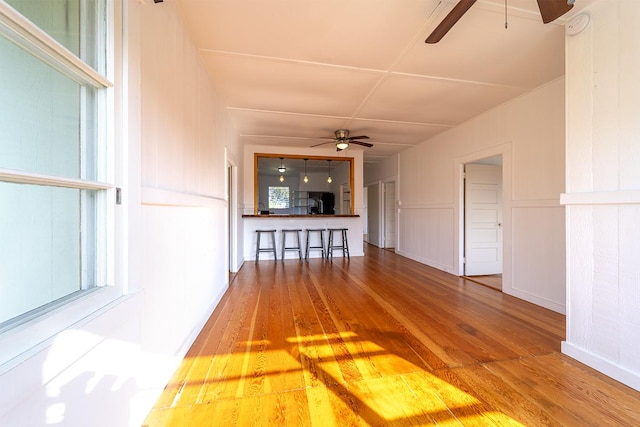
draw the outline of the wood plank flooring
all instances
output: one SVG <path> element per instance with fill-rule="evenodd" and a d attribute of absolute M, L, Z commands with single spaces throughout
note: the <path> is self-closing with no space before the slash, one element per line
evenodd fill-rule
<path fill-rule="evenodd" d="M 502 290 L 502 274 L 494 274 L 492 275 L 465 276 L 465 278 L 472 281 L 498 290 Z"/>
<path fill-rule="evenodd" d="M 455 277 L 369 245 L 364 257 L 352 257 L 350 262 L 337 257 L 333 262 L 320 261 L 246 262 L 144 423 L 149 426 L 381 426 L 455 425 L 561 426 L 640 425 L 640 394 L 559 353 L 563 338 L 565 317 L 462 278 Z"/>

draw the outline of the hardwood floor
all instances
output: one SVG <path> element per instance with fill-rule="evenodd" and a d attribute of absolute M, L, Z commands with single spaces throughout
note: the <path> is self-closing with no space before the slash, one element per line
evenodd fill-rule
<path fill-rule="evenodd" d="M 394 425 L 403 426 L 432 425 L 506 425 L 547 426 L 640 425 L 640 394 L 559 353 L 564 334 L 565 317 L 462 278 L 455 277 L 369 245 L 365 257 L 352 257 L 350 262 L 337 258 L 331 263 L 316 259 L 305 262 L 246 262 L 146 420 L 147 426 L 186 426 L 283 425 L 298 426 Z"/>
<path fill-rule="evenodd" d="M 465 278 L 472 281 L 498 290 L 502 290 L 502 274 L 494 274 L 492 275 L 465 276 Z"/>

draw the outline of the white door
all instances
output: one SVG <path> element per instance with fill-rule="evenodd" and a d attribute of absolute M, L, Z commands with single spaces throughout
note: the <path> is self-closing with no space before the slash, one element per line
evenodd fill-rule
<path fill-rule="evenodd" d="M 365 242 L 369 242 L 368 233 L 368 191 L 367 187 L 364 187 L 362 192 L 363 196 L 363 213 L 362 217 L 363 227 L 363 237 Z"/>
<path fill-rule="evenodd" d="M 396 248 L 396 213 L 395 198 L 396 200 L 395 191 L 395 181 L 384 183 L 384 224 L 385 228 L 384 235 L 384 248 Z"/>
<path fill-rule="evenodd" d="M 380 220 L 381 215 L 380 202 L 380 187 L 379 183 L 367 186 L 368 196 L 368 242 L 378 247 L 382 247 L 381 224 Z"/>
<path fill-rule="evenodd" d="M 485 275 L 502 273 L 502 166 L 479 164 L 466 164 L 465 169 L 465 276 Z"/>

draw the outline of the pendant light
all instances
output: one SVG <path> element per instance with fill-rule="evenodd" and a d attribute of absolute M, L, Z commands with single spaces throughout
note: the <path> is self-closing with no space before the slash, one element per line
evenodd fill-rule
<path fill-rule="evenodd" d="M 309 180 L 307 174 L 307 158 L 304 158 L 305 171 L 303 181 L 305 182 L 303 183 L 308 183 Z"/>
<path fill-rule="evenodd" d="M 284 178 L 283 174 L 285 173 L 286 169 L 283 165 L 283 157 L 280 157 L 281 163 L 279 169 L 278 167 L 278 172 L 280 172 L 281 176 L 280 174 L 279 180 L 280 182 L 284 182 Z"/>
<path fill-rule="evenodd" d="M 326 160 L 329 162 L 328 171 L 328 175 L 327 182 L 330 183 L 332 182 L 332 179 L 330 173 L 331 160 Z"/>

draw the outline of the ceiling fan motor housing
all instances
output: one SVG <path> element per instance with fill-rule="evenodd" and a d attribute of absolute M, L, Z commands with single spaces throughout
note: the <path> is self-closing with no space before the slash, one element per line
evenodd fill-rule
<path fill-rule="evenodd" d="M 336 139 L 341 140 L 348 138 L 349 134 L 349 130 L 345 129 L 338 129 L 340 130 L 336 130 L 335 133 Z"/>

